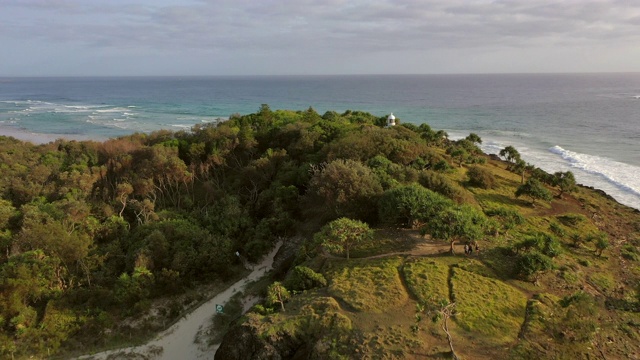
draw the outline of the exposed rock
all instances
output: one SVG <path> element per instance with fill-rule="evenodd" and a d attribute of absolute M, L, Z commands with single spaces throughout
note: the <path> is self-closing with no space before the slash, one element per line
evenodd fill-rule
<path fill-rule="evenodd" d="M 297 236 L 289 238 L 283 240 L 283 244 L 280 248 L 274 259 L 273 267 L 274 277 L 282 276 L 289 270 L 295 259 L 297 252 L 304 240 L 301 236 Z"/>
<path fill-rule="evenodd" d="M 264 338 L 258 333 L 259 330 L 251 324 L 251 321 L 246 321 L 232 327 L 225 336 L 215 355 L 215 359 L 220 360 L 243 360 L 247 359 L 260 360 L 274 360 L 299 358 L 300 355 L 308 352 L 304 342 L 289 335 L 280 333 L 275 335 Z"/>
<path fill-rule="evenodd" d="M 268 343 L 257 334 L 256 329 L 246 322 L 237 324 L 230 329 L 224 337 L 222 342 L 215 355 L 215 359 L 220 360 L 248 359 L 263 360 L 277 360 L 282 359 L 276 348 Z"/>
<path fill-rule="evenodd" d="M 250 313 L 240 322 L 236 324 L 228 331 L 216 353 L 215 359 L 221 360 L 252 359 L 265 360 L 288 359 L 325 359 L 330 348 L 334 338 L 348 332 L 352 329 L 351 321 L 338 313 L 339 306 L 334 298 L 320 297 L 303 306 L 297 315 L 289 315 L 277 314 L 264 317 L 255 313 Z"/>

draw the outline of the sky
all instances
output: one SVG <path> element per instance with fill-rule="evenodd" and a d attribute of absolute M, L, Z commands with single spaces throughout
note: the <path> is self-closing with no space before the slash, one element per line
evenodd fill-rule
<path fill-rule="evenodd" d="M 142 76 L 165 75 L 268 75 L 500 73 L 613 72 L 640 72 L 640 0 L 496 0 L 321 0 L 100 0 L 0 0 L 0 76 Z"/>

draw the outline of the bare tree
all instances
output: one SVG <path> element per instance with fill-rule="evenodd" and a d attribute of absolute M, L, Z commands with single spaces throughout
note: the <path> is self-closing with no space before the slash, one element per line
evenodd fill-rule
<path fill-rule="evenodd" d="M 434 323 L 441 319 L 442 321 L 441 326 L 447 337 L 449 347 L 454 360 L 460 360 L 454 350 L 453 343 L 453 339 L 448 327 L 448 320 L 458 314 L 455 310 L 455 302 L 451 303 L 443 299 L 438 307 L 430 307 L 434 306 L 433 302 L 431 306 L 424 304 L 417 304 L 417 313 L 415 314 L 416 324 L 412 325 L 412 331 L 417 332 L 419 329 L 418 324 L 422 319 L 421 313 L 433 314 L 432 319 Z"/>

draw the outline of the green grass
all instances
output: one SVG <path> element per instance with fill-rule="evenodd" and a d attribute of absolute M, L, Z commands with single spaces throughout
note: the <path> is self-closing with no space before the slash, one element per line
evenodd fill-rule
<path fill-rule="evenodd" d="M 449 266 L 429 259 L 416 259 L 405 264 L 403 271 L 403 275 L 408 288 L 411 293 L 419 303 L 429 303 L 434 306 L 449 299 L 448 280 Z"/>
<path fill-rule="evenodd" d="M 471 257 L 467 257 L 462 261 L 457 264 L 458 267 L 462 269 L 485 277 L 494 278 L 499 278 L 495 271 L 482 262 L 476 259 Z"/>
<path fill-rule="evenodd" d="M 382 312 L 389 311 L 394 307 L 404 304 L 408 299 L 408 295 L 401 281 L 398 270 L 402 262 L 401 258 L 396 257 L 384 259 L 370 260 L 365 261 L 353 259 L 349 261 L 343 260 L 328 262 L 325 275 L 329 281 L 328 293 L 341 300 L 352 310 L 362 312 Z"/>
<path fill-rule="evenodd" d="M 527 299 L 521 292 L 502 282 L 494 279 L 490 279 L 458 268 L 453 268 L 452 288 L 458 314 L 455 318 L 456 323 L 464 330 L 480 334 L 501 344 L 515 341 L 524 320 Z"/>
<path fill-rule="evenodd" d="M 594 285 L 598 290 L 605 294 L 608 294 L 616 288 L 616 282 L 612 274 L 608 273 L 594 273 L 589 276 L 590 283 Z"/>

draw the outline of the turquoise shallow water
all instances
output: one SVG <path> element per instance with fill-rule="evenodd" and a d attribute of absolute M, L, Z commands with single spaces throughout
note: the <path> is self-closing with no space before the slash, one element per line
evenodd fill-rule
<path fill-rule="evenodd" d="M 516 146 L 526 160 L 549 171 L 572 170 L 579 182 L 602 189 L 623 203 L 640 209 L 640 74 L 555 74 L 548 75 L 299 76 L 279 77 L 95 78 L 0 78 L 0 133 L 23 132 L 98 139 L 160 129 L 189 129 L 193 124 L 217 121 L 236 113 L 254 113 L 264 102 L 274 109 L 302 110 L 311 106 L 321 114 L 329 110 L 364 110 L 380 116 L 393 112 L 401 121 L 416 123 L 426 122 L 436 129 L 445 129 L 454 139 L 475 131 L 484 139 L 483 150 L 493 154 L 508 145 Z"/>

